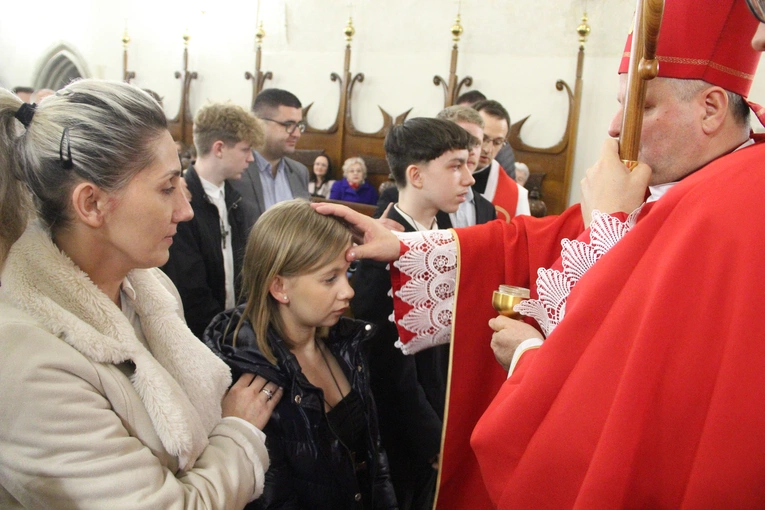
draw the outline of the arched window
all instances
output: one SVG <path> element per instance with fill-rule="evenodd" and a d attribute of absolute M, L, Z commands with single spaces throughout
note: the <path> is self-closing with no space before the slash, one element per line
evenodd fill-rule
<path fill-rule="evenodd" d="M 85 77 L 89 75 L 83 61 L 74 49 L 65 44 L 60 44 L 48 53 L 42 60 L 42 64 L 36 78 L 34 87 L 37 89 L 48 88 L 57 90 L 65 86 L 75 79 Z"/>

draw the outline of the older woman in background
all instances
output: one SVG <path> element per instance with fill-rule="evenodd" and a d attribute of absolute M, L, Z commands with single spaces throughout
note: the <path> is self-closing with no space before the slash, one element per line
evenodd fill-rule
<path fill-rule="evenodd" d="M 332 187 L 329 198 L 331 199 L 375 205 L 378 199 L 378 194 L 374 187 L 366 181 L 367 171 L 365 163 L 363 159 L 359 157 L 354 157 L 346 160 L 343 166 L 343 170 L 344 176 L 342 180 L 336 182 Z"/>
<path fill-rule="evenodd" d="M 263 429 L 283 392 L 275 384 L 249 374 L 243 375 L 229 391 L 231 371 L 186 328 L 177 291 L 157 267 L 165 264 L 178 223 L 190 219 L 193 213 L 180 188 L 180 162 L 161 107 L 143 91 L 126 83 L 85 80 L 72 83 L 35 108 L 0 88 L 0 262 L 5 259 L 0 296 L 0 508 L 240 508 L 261 494 L 268 460 Z M 33 194 L 39 218 L 29 221 L 29 191 Z"/>

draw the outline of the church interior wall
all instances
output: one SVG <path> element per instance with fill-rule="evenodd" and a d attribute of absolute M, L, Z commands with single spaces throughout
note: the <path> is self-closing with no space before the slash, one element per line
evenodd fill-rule
<path fill-rule="evenodd" d="M 383 125 L 378 105 L 395 117 L 412 107 L 409 117 L 435 115 L 444 105 L 443 89 L 433 83 L 434 74 L 448 79 L 452 37 L 450 29 L 459 10 L 464 31 L 459 42 L 458 77 L 472 76 L 472 87 L 505 104 L 514 122 L 530 114 L 522 134 L 525 142 L 542 148 L 556 143 L 564 132 L 568 105 L 565 94 L 555 89 L 555 82 L 561 78 L 574 88 L 578 43 L 576 30 L 586 9 L 592 31 L 585 46 L 584 85 L 570 204 L 579 200 L 578 184 L 588 166 L 597 159 L 609 122 L 616 109 L 617 68 L 634 9 L 634 0 L 418 0 L 267 0 L 244 2 L 230 0 L 174 2 L 159 0 L 71 0 L 64 2 L 41 0 L 32 4 L 9 2 L 0 18 L 0 86 L 33 85 L 51 49 L 63 44 L 82 59 L 83 67 L 94 78 L 122 79 L 122 37 L 126 29 L 130 37 L 128 68 L 137 74 L 132 83 L 163 95 L 167 117 L 175 117 L 180 106 L 181 84 L 173 72 L 182 70 L 183 34 L 189 32 L 189 68 L 200 76 L 191 86 L 190 101 L 192 112 L 207 101 L 229 100 L 246 107 L 252 101 L 252 86 L 244 77 L 245 71 L 254 72 L 256 20 L 262 20 L 266 35 L 263 44 L 262 70 L 274 73 L 264 86 L 285 88 L 297 94 L 304 104 L 314 103 L 308 115 L 312 127 L 325 128 L 333 123 L 339 100 L 339 84 L 330 81 L 330 73 L 342 74 L 345 43 L 343 31 L 350 14 L 356 31 L 352 41 L 351 73 L 364 72 L 365 81 L 356 85 L 352 104 L 354 125 L 363 131 L 375 132 Z M 761 71 L 750 96 L 755 102 L 765 103 L 765 80 Z"/>

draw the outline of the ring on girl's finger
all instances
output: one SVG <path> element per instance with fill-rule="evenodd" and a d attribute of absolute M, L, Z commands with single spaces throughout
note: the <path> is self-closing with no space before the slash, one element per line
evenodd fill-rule
<path fill-rule="evenodd" d="M 271 400 L 272 399 L 274 395 L 273 391 L 270 390 L 266 388 L 262 388 L 261 392 L 266 394 L 267 398 L 267 400 Z"/>

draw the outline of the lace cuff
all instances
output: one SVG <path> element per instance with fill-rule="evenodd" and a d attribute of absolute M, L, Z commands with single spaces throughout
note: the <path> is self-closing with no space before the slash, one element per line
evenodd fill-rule
<path fill-rule="evenodd" d="M 401 258 L 391 266 L 395 316 L 400 338 L 395 344 L 406 354 L 413 354 L 426 348 L 445 343 L 450 341 L 457 267 L 457 246 L 451 231 L 447 230 L 396 234 L 403 245 Z"/>
<path fill-rule="evenodd" d="M 624 222 L 613 216 L 594 210 L 590 231 L 589 242 L 563 239 L 561 256 L 562 264 L 562 271 L 555 269 L 539 269 L 537 283 L 538 299 L 525 301 L 515 306 L 514 310 L 536 320 L 547 338 L 565 316 L 566 303 L 571 290 L 585 272 L 590 268 L 625 235 L 635 224 L 642 208 L 642 206 L 630 214 Z"/>

